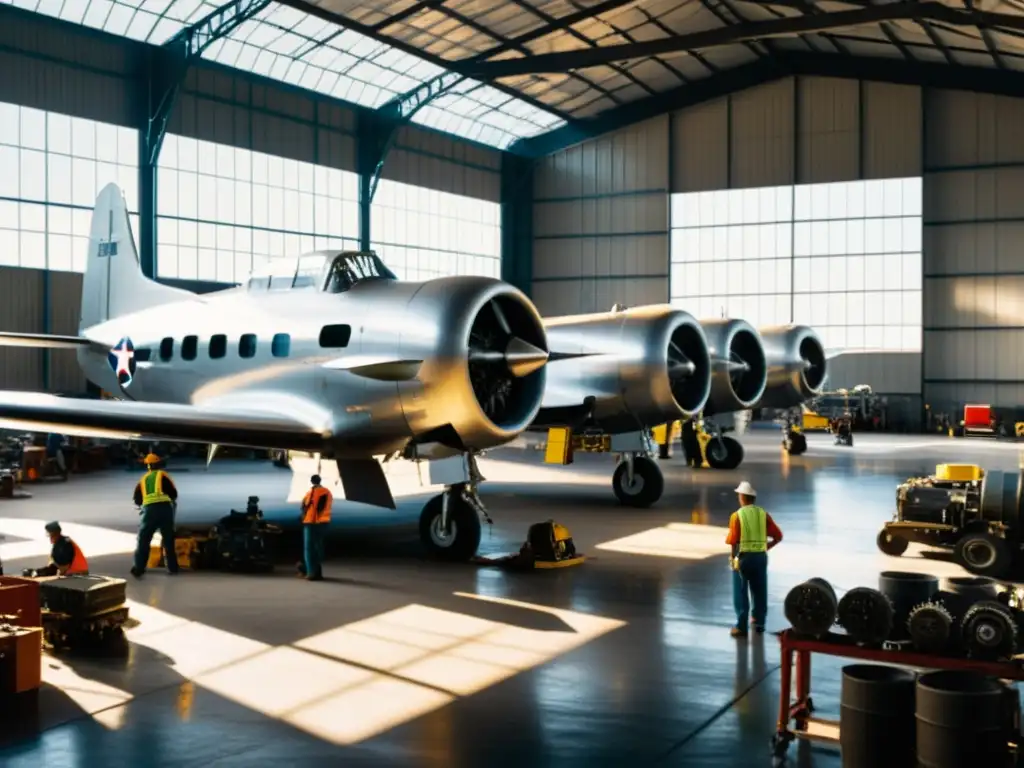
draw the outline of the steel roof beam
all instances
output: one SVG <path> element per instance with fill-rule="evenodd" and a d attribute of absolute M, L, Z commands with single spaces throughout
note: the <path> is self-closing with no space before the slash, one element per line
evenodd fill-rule
<path fill-rule="evenodd" d="M 1024 72 L 963 65 L 951 66 L 945 64 L 878 57 L 866 58 L 836 54 L 786 52 L 760 62 L 754 62 L 667 92 L 659 97 L 639 101 L 536 137 L 516 142 L 509 147 L 510 152 L 531 157 L 541 157 L 589 139 L 671 112 L 793 75 L 830 77 L 1020 97 L 1024 92 Z"/>
<path fill-rule="evenodd" d="M 603 65 L 618 61 L 727 46 L 764 38 L 818 32 L 895 20 L 936 21 L 955 26 L 982 26 L 1024 29 L 1024 17 L 973 10 L 959 10 L 928 0 L 924 2 L 900 2 L 816 15 L 752 22 L 634 44 L 627 44 L 501 60 L 463 63 L 461 69 L 467 76 L 489 80 L 499 78 L 568 71 Z"/>
<path fill-rule="evenodd" d="M 293 8 L 309 15 L 351 30 L 371 39 L 405 53 L 416 57 L 442 69 L 466 76 L 465 65 L 469 60 L 449 60 L 422 50 L 410 44 L 384 34 L 374 27 L 327 10 L 304 0 L 274 0 L 279 4 Z M 552 106 L 502 83 L 487 83 L 507 95 L 568 121 L 573 120 L 571 116 Z"/>

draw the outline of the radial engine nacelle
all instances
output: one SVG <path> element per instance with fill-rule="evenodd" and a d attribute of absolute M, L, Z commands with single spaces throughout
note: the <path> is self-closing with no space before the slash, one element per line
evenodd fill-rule
<path fill-rule="evenodd" d="M 766 355 L 768 370 L 767 385 L 758 407 L 788 409 L 797 406 L 820 393 L 827 374 L 827 361 L 825 349 L 816 333 L 810 327 L 799 325 L 790 325 L 763 328 L 759 329 Z"/>
<path fill-rule="evenodd" d="M 686 417 L 701 410 L 707 402 L 711 388 L 711 362 L 704 330 L 690 314 L 666 305 L 656 305 L 614 310 L 606 313 L 547 318 L 545 324 L 551 356 L 547 368 L 547 382 L 541 416 L 543 421 L 545 410 L 580 406 L 587 402 L 592 403 L 591 418 L 608 431 L 630 431 Z"/>
<path fill-rule="evenodd" d="M 753 407 L 764 395 L 768 379 L 768 369 L 765 351 L 758 331 L 746 321 L 739 319 L 700 320 L 708 342 L 712 366 L 711 393 L 704 410 L 704 416 L 742 411 Z"/>

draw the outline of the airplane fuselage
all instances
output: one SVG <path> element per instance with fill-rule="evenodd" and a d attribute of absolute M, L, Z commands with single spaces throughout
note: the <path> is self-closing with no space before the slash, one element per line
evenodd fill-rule
<path fill-rule="evenodd" d="M 303 289 L 249 291 L 244 287 L 188 298 L 113 318 L 82 331 L 84 336 L 112 347 L 129 338 L 136 358 L 130 382 L 119 381 L 112 360 L 99 349 L 82 348 L 78 353 L 80 366 L 93 383 L 119 397 L 144 402 L 259 409 L 261 402 L 290 400 L 302 421 L 336 436 L 324 450 L 336 455 L 383 454 L 401 450 L 410 440 L 450 424 L 461 434 L 477 434 L 486 418 L 472 394 L 466 360 L 470 326 L 482 303 L 507 292 L 509 287 L 490 278 L 464 277 L 418 283 L 368 279 L 339 294 Z M 361 368 L 404 361 L 410 370 L 390 380 L 360 373 Z"/>

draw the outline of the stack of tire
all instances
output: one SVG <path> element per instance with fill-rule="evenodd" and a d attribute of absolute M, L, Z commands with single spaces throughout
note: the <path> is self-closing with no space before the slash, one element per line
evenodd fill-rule
<path fill-rule="evenodd" d="M 1024 612 L 1011 605 L 1010 592 L 1000 589 L 999 583 L 980 577 L 947 578 L 941 588 L 938 579 L 927 574 L 892 571 L 880 573 L 878 589 L 859 587 L 848 590 L 839 601 L 832 586 L 822 578 L 811 579 L 793 588 L 785 600 L 785 614 L 796 634 L 824 638 L 837 623 L 853 641 L 861 645 L 874 646 L 889 642 L 910 646 L 921 652 L 949 655 L 963 655 L 986 660 L 1005 660 L 1016 653 L 1024 641 Z"/>
<path fill-rule="evenodd" d="M 903 768 L 916 765 L 920 768 L 962 768 L 973 764 L 994 768 L 1008 766 L 1011 756 L 1009 742 L 1018 742 L 1020 730 L 1019 700 L 1016 691 L 995 679 L 969 672 L 949 671 L 935 672 L 917 677 L 910 671 L 889 666 L 857 664 L 844 667 L 842 679 L 840 735 L 843 768 Z"/>

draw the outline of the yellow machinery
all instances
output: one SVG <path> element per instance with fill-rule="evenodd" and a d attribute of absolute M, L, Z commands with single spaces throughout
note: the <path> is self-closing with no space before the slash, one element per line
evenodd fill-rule
<path fill-rule="evenodd" d="M 544 463 L 566 465 L 573 463 L 573 453 L 612 453 L 612 436 L 601 433 L 589 433 L 573 434 L 569 427 L 557 427 L 548 429 L 548 438 L 545 450 Z"/>
<path fill-rule="evenodd" d="M 815 431 L 827 431 L 830 427 L 830 419 L 814 412 L 805 410 L 802 414 L 801 425 L 802 432 Z"/>
<path fill-rule="evenodd" d="M 494 556 L 478 556 L 472 561 L 482 565 L 490 565 L 518 570 L 566 568 L 582 564 L 585 560 L 585 556 L 577 552 L 570 532 L 566 527 L 552 520 L 531 525 L 528 531 L 527 539 L 518 553 Z"/>
<path fill-rule="evenodd" d="M 943 482 L 975 482 L 981 480 L 984 475 L 984 470 L 980 467 L 976 465 L 964 464 L 938 464 L 936 468 L 934 479 Z"/>

